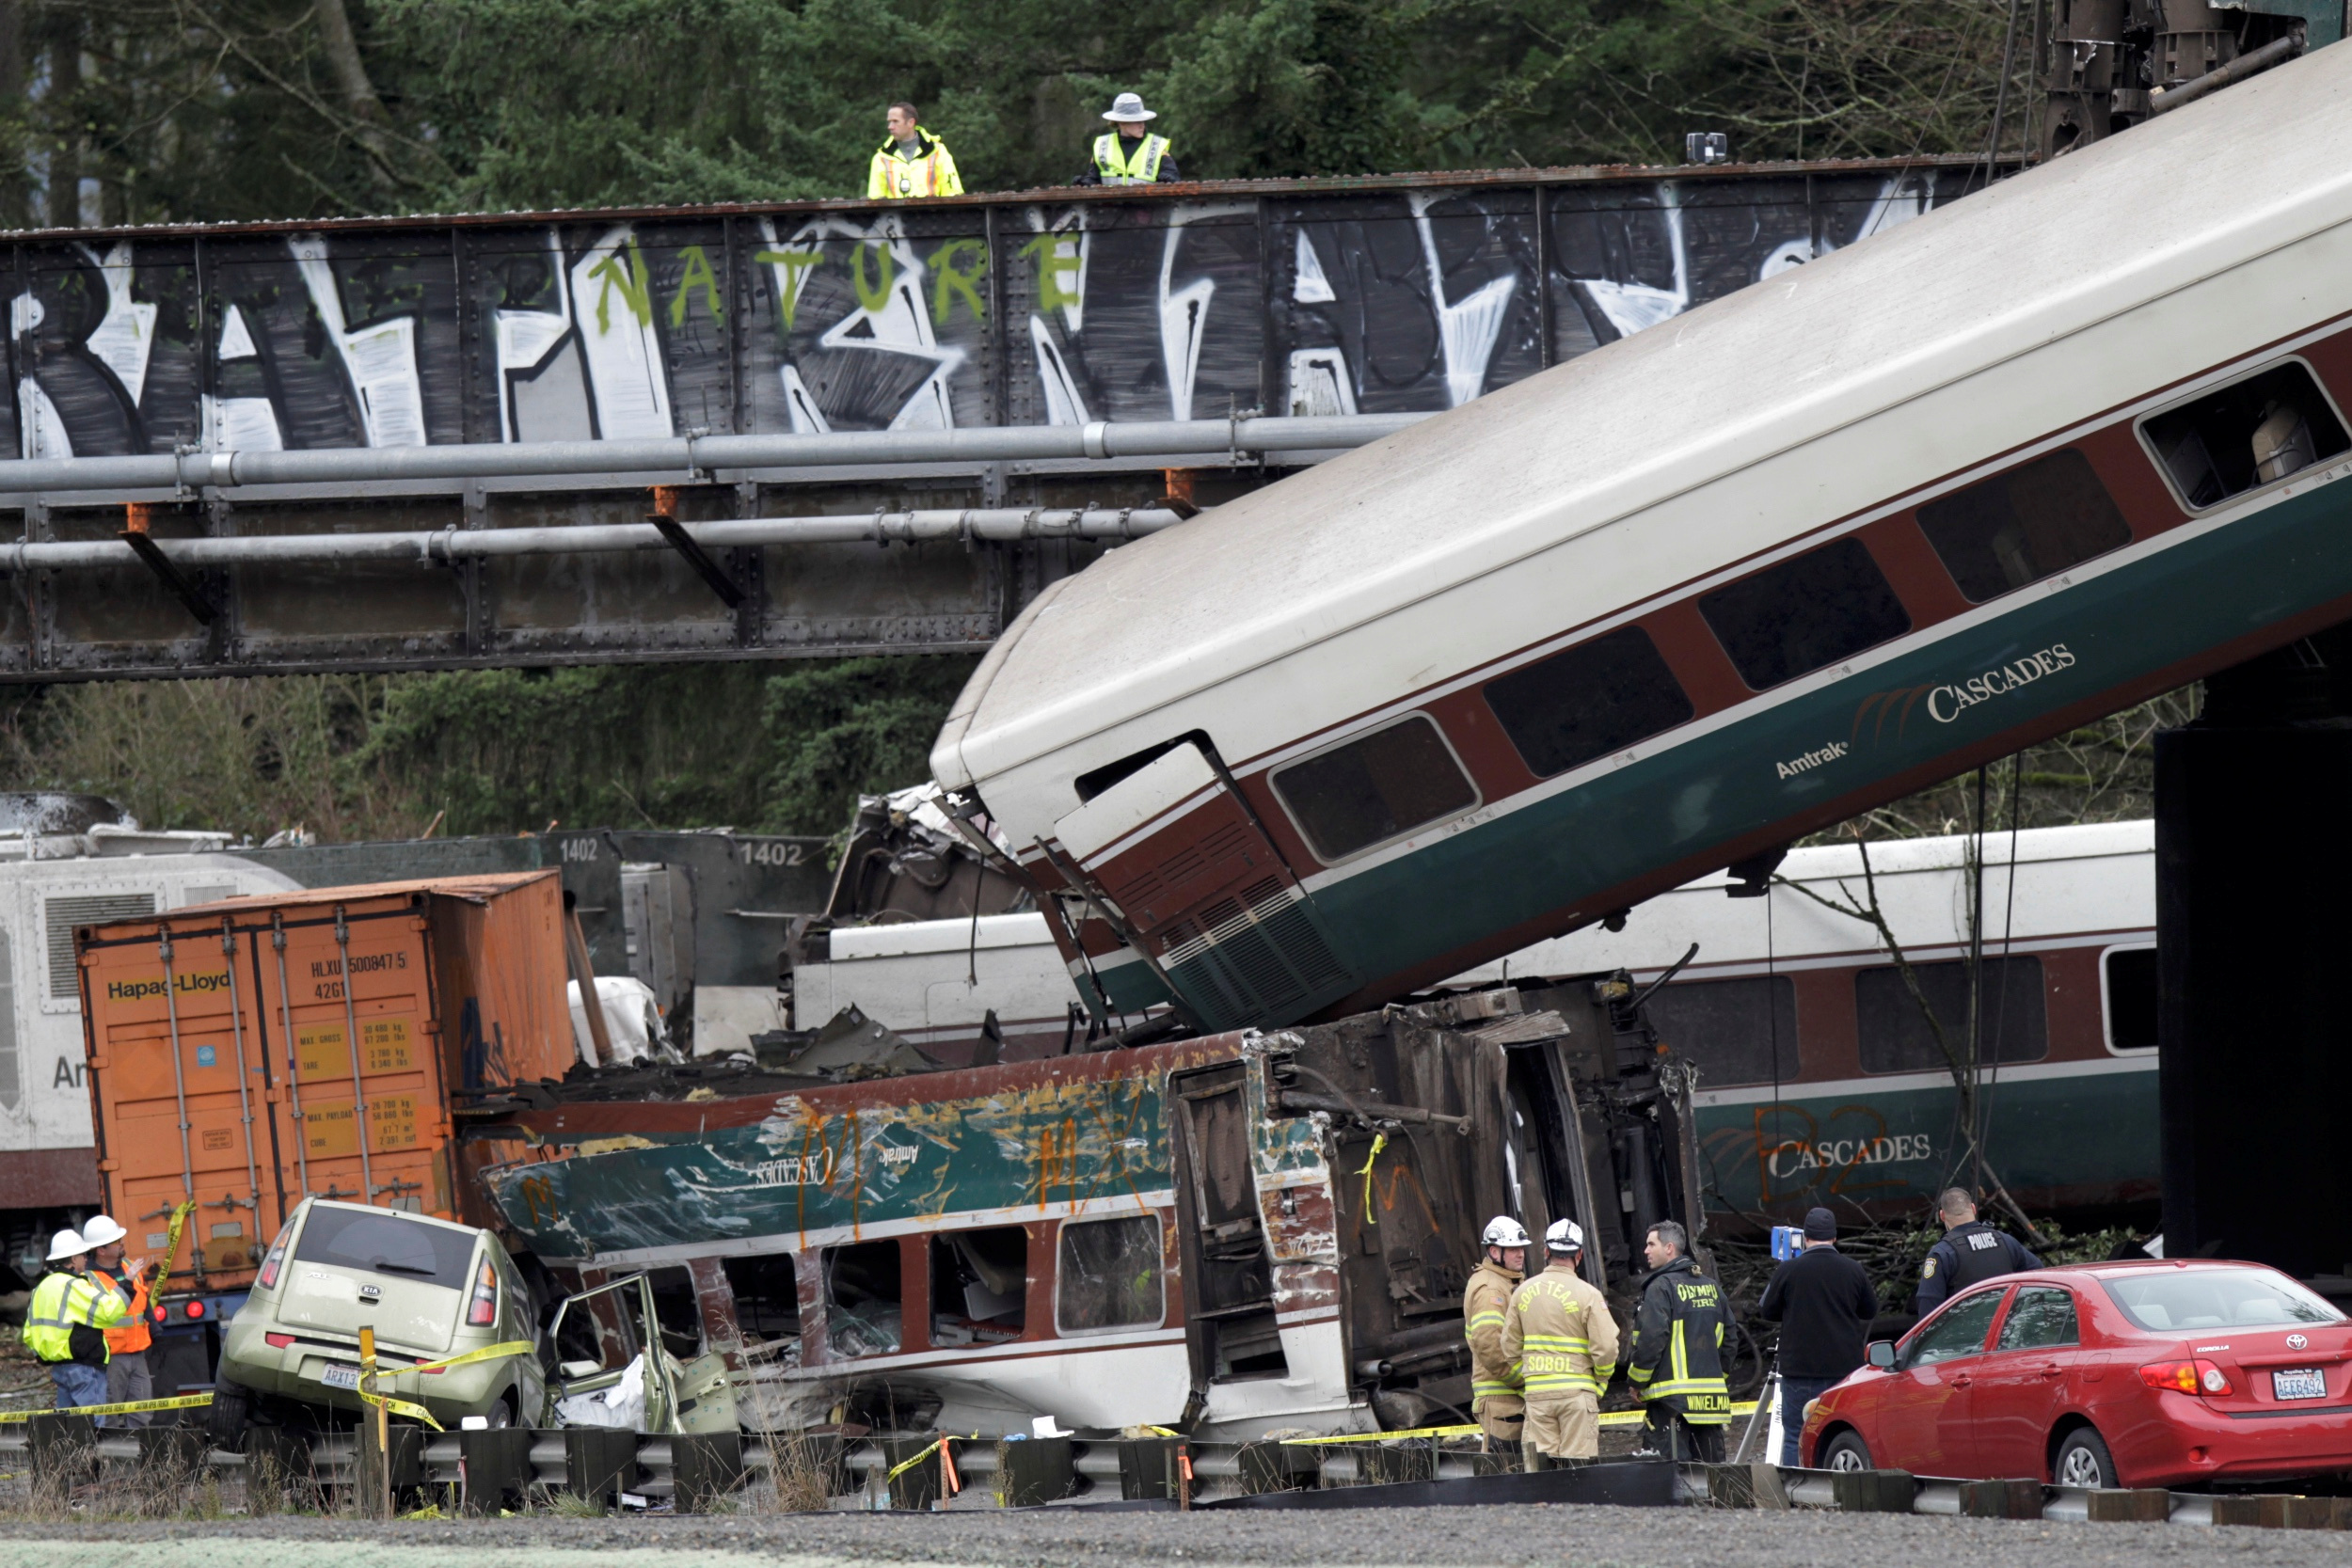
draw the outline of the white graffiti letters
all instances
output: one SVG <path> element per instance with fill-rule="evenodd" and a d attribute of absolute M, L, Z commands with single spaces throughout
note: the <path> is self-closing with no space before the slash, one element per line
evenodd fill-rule
<path fill-rule="evenodd" d="M 1927 705 L 1931 716 L 1938 722 L 1949 723 L 1967 708 L 1990 699 L 2013 692 L 2042 678 L 2074 666 L 2078 660 L 2062 641 L 2023 657 L 2007 665 L 1982 673 L 1963 682 L 1938 686 L 1931 691 Z"/>

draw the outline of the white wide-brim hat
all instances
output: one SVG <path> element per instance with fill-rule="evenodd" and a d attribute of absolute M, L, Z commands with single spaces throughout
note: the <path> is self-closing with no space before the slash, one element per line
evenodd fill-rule
<path fill-rule="evenodd" d="M 1137 122 L 1148 121 L 1157 118 L 1155 112 L 1146 109 L 1138 94 L 1130 92 L 1117 95 L 1111 109 L 1100 117 L 1112 122 Z"/>

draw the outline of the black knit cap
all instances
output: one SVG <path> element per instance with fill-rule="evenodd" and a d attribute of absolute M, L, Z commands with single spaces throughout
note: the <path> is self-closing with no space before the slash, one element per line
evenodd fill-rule
<path fill-rule="evenodd" d="M 1836 1224 L 1833 1212 L 1825 1207 L 1815 1207 L 1808 1210 L 1804 1226 L 1804 1238 L 1809 1242 L 1836 1241 Z"/>

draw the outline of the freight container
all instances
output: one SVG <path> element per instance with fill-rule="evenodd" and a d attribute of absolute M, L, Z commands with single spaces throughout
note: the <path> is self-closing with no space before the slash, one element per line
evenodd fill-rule
<path fill-rule="evenodd" d="M 161 1256 L 175 1205 L 197 1203 L 174 1251 L 160 1323 L 231 1311 L 274 1233 L 307 1195 L 465 1219 L 473 1208 L 453 1165 L 453 1104 L 468 1092 L 563 1075 L 579 1058 L 566 1001 L 565 918 L 558 872 L 542 871 L 262 895 L 199 905 L 158 918 L 121 920 L 75 931 L 103 1203 L 130 1231 L 129 1252 Z"/>

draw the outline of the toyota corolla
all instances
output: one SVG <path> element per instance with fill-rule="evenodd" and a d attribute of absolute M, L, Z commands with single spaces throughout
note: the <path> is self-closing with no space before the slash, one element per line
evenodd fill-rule
<path fill-rule="evenodd" d="M 1806 1465 L 1832 1469 L 1897 1468 L 1941 1478 L 2032 1478 L 2077 1486 L 2179 1487 L 2352 1471 L 2352 1322 L 2324 1298 L 2275 1269 L 2236 1261 L 2169 1260 L 2075 1266 L 2010 1275 L 1955 1296 L 1899 1341 L 1872 1343 L 1869 1363 L 1815 1402 L 1806 1418 L 1803 1449 Z"/>

